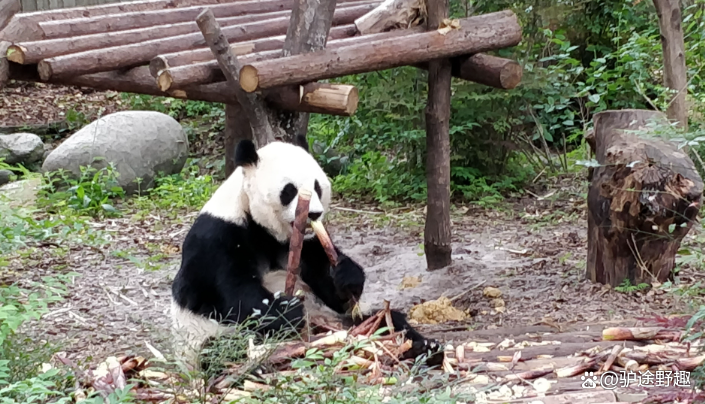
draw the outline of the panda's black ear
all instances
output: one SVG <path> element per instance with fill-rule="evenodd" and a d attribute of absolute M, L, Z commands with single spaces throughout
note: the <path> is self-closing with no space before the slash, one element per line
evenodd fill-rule
<path fill-rule="evenodd" d="M 308 142 L 305 135 L 303 135 L 299 134 L 295 136 L 293 140 L 293 144 L 301 147 L 309 153 L 310 153 L 309 146 Z"/>
<path fill-rule="evenodd" d="M 248 139 L 244 139 L 239 142 L 236 148 L 235 155 L 235 167 L 242 166 L 254 166 L 258 164 L 259 158 L 254 143 Z"/>

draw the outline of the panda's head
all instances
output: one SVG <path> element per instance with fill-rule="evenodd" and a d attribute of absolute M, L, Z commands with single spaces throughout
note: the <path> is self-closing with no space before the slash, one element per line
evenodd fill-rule
<path fill-rule="evenodd" d="M 298 136 L 295 144 L 280 142 L 272 142 L 257 150 L 251 141 L 243 140 L 238 144 L 235 155 L 235 166 L 242 171 L 242 191 L 247 200 L 247 207 L 252 219 L 265 228 L 282 243 L 290 237 L 300 190 L 307 187 L 312 193 L 309 208 L 309 219 L 314 220 L 322 219 L 328 210 L 331 197 L 331 184 L 320 166 L 309 152 L 305 138 Z"/>

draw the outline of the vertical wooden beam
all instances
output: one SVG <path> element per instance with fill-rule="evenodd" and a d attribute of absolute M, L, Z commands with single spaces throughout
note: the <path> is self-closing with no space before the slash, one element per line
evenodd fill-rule
<path fill-rule="evenodd" d="M 448 266 L 451 262 L 450 193 L 450 148 L 449 131 L 451 84 L 451 64 L 449 59 L 442 59 L 429 62 L 428 91 L 428 99 L 425 112 L 426 124 L 427 154 L 426 168 L 427 176 L 427 209 L 424 238 L 424 247 L 428 270 L 432 271 Z M 428 0 L 427 5 L 428 15 L 427 26 L 429 30 L 438 29 L 442 21 L 448 16 L 449 4 L 448 0 Z"/>
<path fill-rule="evenodd" d="M 295 0 L 283 49 L 283 57 L 324 49 L 331 28 L 337 0 Z M 282 139 L 291 142 L 298 135 L 306 135 L 309 118 L 309 113 L 285 111 L 278 111 L 278 117 L 282 128 L 286 133 L 287 139 Z"/>
<path fill-rule="evenodd" d="M 245 112 L 239 104 L 225 104 L 225 125 L 224 134 L 225 156 L 225 174 L 226 178 L 230 176 L 235 169 L 235 148 L 240 141 L 246 139 L 253 140 L 252 132 L 249 120 Z"/>
<path fill-rule="evenodd" d="M 664 85 L 677 93 L 671 101 L 667 110 L 667 115 L 670 120 L 678 121 L 681 127 L 686 130 L 688 126 L 688 109 L 686 101 L 687 88 L 687 75 L 684 40 L 682 28 L 682 17 L 679 0 L 653 0 L 659 20 L 664 66 Z"/>

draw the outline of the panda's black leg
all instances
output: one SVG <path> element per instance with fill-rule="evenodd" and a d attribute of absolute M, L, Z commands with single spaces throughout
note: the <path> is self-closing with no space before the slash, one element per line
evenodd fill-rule
<path fill-rule="evenodd" d="M 405 331 L 406 338 L 412 341 L 412 347 L 403 354 L 402 359 L 414 359 L 426 353 L 427 357 L 425 363 L 429 366 L 441 365 L 444 357 L 443 352 L 443 345 L 435 340 L 427 339 L 411 326 L 406 319 L 404 314 L 395 310 L 391 310 L 392 324 L 395 331 Z M 357 325 L 363 322 L 373 315 L 364 315 L 362 319 L 354 321 L 348 320 L 346 326 Z M 385 330 L 385 334 L 389 334 Z"/>

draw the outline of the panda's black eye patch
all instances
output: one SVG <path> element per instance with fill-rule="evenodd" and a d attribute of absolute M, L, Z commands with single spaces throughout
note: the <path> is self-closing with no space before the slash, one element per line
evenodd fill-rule
<path fill-rule="evenodd" d="M 322 199 L 322 190 L 318 181 L 316 180 L 315 179 L 314 185 L 314 189 L 317 194 L 320 200 L 321 197 Z"/>
<path fill-rule="evenodd" d="M 283 206 L 288 206 L 293 200 L 296 196 L 298 192 L 297 187 L 291 183 L 287 183 L 280 193 L 280 200 Z"/>

